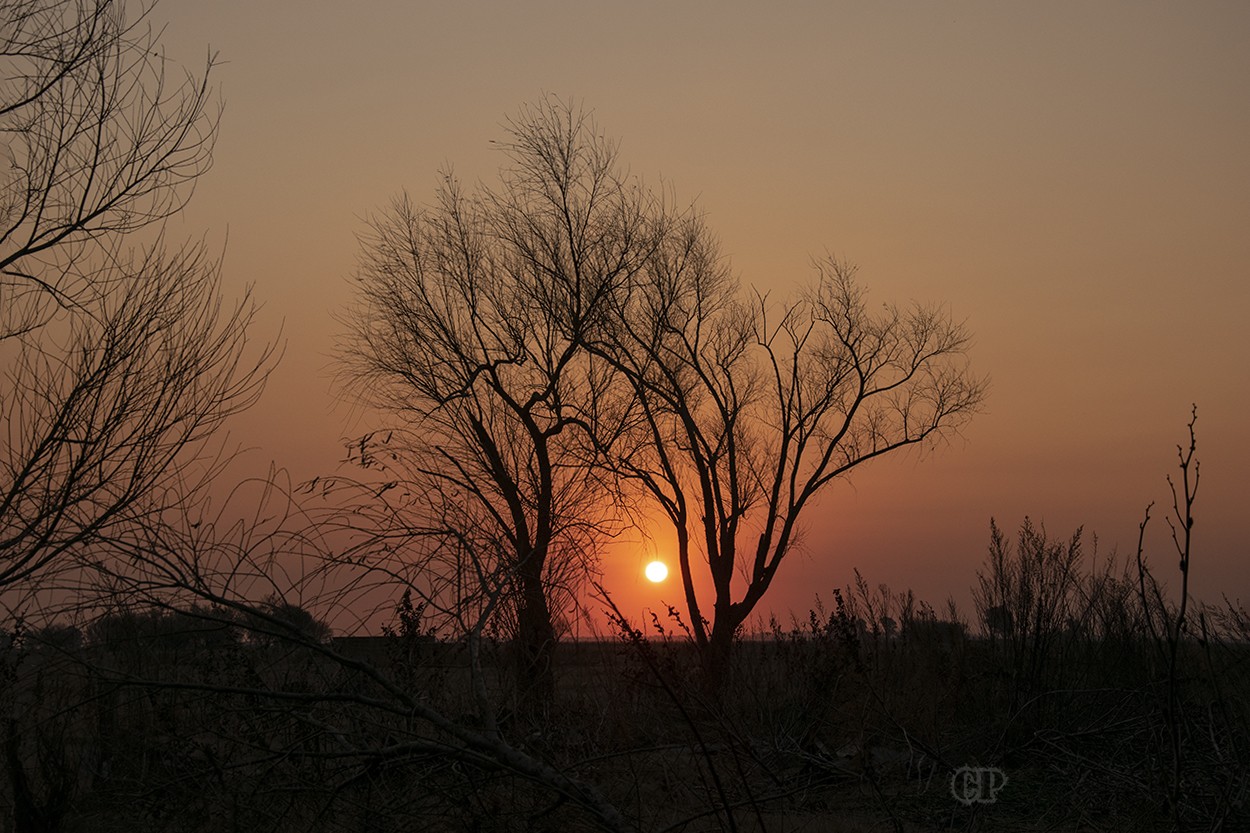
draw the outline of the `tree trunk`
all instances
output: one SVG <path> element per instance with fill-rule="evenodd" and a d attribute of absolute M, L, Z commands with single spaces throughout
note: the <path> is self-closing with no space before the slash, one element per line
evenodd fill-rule
<path fill-rule="evenodd" d="M 702 665 L 705 688 L 710 695 L 719 695 L 728 683 L 730 674 L 734 636 L 740 623 L 735 621 L 733 616 L 727 610 L 717 612 L 707 643 L 702 653 Z"/>
<path fill-rule="evenodd" d="M 40 801 L 36 796 L 22 759 L 20 737 L 17 729 L 18 721 L 9 719 L 5 746 L 5 756 L 9 772 L 9 783 L 12 793 L 14 813 L 13 817 L 15 833 L 55 833 L 60 829 L 62 818 L 68 805 L 70 789 L 70 778 L 64 761 L 57 761 L 60 765 L 48 780 L 46 800 Z"/>
<path fill-rule="evenodd" d="M 539 716 L 549 704 L 554 694 L 554 671 L 553 664 L 556 639 L 542 577 L 541 562 L 533 558 L 520 569 L 520 596 L 518 600 L 516 645 L 518 712 Z"/>

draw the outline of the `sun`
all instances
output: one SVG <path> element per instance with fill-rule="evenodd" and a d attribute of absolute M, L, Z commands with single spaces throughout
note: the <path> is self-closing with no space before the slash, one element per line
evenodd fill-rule
<path fill-rule="evenodd" d="M 647 564 L 645 568 L 645 575 L 648 580 L 654 583 L 659 583 L 664 581 L 668 577 L 668 566 L 662 562 L 657 560 Z"/>

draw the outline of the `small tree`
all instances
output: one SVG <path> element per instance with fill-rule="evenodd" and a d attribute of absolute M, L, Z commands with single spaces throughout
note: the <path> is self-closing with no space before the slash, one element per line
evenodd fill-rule
<path fill-rule="evenodd" d="M 405 196 L 373 222 L 364 239 L 359 281 L 360 304 L 348 315 L 352 334 L 344 365 L 357 397 L 394 418 L 393 430 L 371 433 L 356 446 L 356 462 L 385 472 L 376 497 L 390 502 L 383 514 L 393 530 L 397 518 L 406 556 L 436 572 L 442 570 L 463 605 L 466 585 L 487 605 L 502 593 L 498 614 L 514 628 L 522 678 L 548 691 L 556 637 L 552 607 L 570 605 L 571 591 L 593 558 L 598 535 L 611 523 L 611 499 L 592 465 L 586 431 L 595 425 L 612 376 L 584 344 L 613 311 L 616 298 L 654 251 L 659 203 L 619 168 L 615 147 L 600 136 L 591 120 L 572 106 L 550 99 L 523 109 L 507 123 L 507 137 L 500 145 L 507 158 L 498 187 L 467 194 L 450 174 L 445 174 L 432 206 L 418 208 Z"/>
<path fill-rule="evenodd" d="M 797 299 L 775 308 L 763 295 L 742 301 L 712 238 L 696 219 L 689 219 L 680 233 L 667 236 L 644 274 L 645 284 L 628 298 L 616 329 L 599 348 L 632 388 L 636 399 L 631 433 L 607 456 L 615 470 L 657 501 L 676 531 L 678 557 L 693 631 L 714 687 L 724 677 L 734 636 L 769 589 L 783 561 L 798 543 L 801 518 L 828 484 L 872 460 L 910 446 L 931 445 L 959 428 L 980 407 L 986 384 L 971 374 L 962 358 L 970 339 L 965 329 L 936 307 L 870 309 L 849 265 L 830 258 L 817 262 L 817 281 Z M 712 591 L 701 599 L 695 578 L 696 553 L 706 559 Z"/>

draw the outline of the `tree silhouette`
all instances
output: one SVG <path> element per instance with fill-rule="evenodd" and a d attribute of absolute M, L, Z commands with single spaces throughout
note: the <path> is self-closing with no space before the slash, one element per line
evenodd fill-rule
<path fill-rule="evenodd" d="M 134 20 L 116 0 L 5 2 L 0 9 L 0 123 L 8 159 L 0 180 L 0 360 L 5 378 L 0 401 L 0 586 L 11 586 L 84 553 L 102 553 L 102 543 L 131 526 L 158 522 L 165 493 L 179 480 L 194 480 L 182 464 L 227 416 L 249 405 L 260 392 L 272 351 L 247 361 L 246 331 L 253 315 L 249 298 L 224 309 L 219 294 L 218 264 L 199 245 L 164 246 L 161 222 L 182 208 L 196 178 L 209 167 L 218 122 L 207 80 L 212 60 L 202 76 L 172 77 L 155 32 L 146 23 L 147 8 Z"/>
<path fill-rule="evenodd" d="M 611 524 L 611 494 L 604 489 L 587 440 L 611 391 L 611 368 L 585 348 L 591 333 L 602 329 L 616 302 L 655 250 L 660 202 L 618 168 L 616 148 L 598 134 L 591 119 L 574 107 L 550 98 L 521 111 L 507 123 L 507 137 L 500 145 L 507 159 L 497 188 L 466 193 L 450 173 L 444 174 L 433 205 L 418 208 L 405 195 L 372 223 L 363 243 L 358 306 L 348 315 L 353 337 L 344 362 L 357 396 L 395 419 L 394 432 L 375 432 L 356 447 L 356 462 L 386 470 L 377 496 L 412 511 L 408 556 L 451 573 L 463 604 L 465 583 L 483 599 L 503 598 L 500 612 L 514 627 L 522 677 L 548 690 L 554 645 L 553 605 L 568 607 L 573 586 L 593 558 L 600 532 Z"/>
<path fill-rule="evenodd" d="M 714 241 L 696 217 L 687 219 L 682 232 L 668 235 L 640 276 L 645 282 L 626 298 L 608 339 L 596 347 L 627 380 L 635 396 L 631 429 L 605 456 L 617 472 L 652 497 L 673 526 L 691 626 L 713 688 L 724 678 L 733 638 L 770 587 L 783 560 L 797 545 L 801 518 L 827 484 L 867 462 L 912 445 L 931 445 L 956 430 L 976 411 L 985 394 L 985 383 L 970 373 L 963 358 L 969 339 L 966 330 L 937 307 L 885 305 L 874 312 L 849 265 L 830 257 L 816 262 L 817 280 L 795 300 L 774 306 L 765 296 L 742 299 Z M 694 570 L 705 559 L 712 586 L 711 598 L 699 597 Z"/>

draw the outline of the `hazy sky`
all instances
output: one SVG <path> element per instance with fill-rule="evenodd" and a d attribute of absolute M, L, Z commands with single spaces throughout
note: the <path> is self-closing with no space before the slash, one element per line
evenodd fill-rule
<path fill-rule="evenodd" d="M 1250 49 L 1250 4 L 1242 3 L 750 3 L 639 3 L 286 2 L 163 0 L 156 12 L 171 56 L 194 66 L 211 47 L 224 62 L 214 73 L 226 107 L 215 163 L 176 229 L 225 247 L 228 286 L 254 283 L 269 334 L 284 324 L 287 354 L 262 403 L 235 426 L 259 468 L 272 459 L 301 479 L 334 470 L 343 437 L 362 429 L 331 391 L 337 314 L 348 301 L 362 219 L 406 188 L 419 200 L 432 195 L 438 169 L 450 162 L 464 180 L 491 179 L 501 160 L 490 145 L 507 113 L 547 92 L 584 101 L 634 172 L 701 204 L 744 283 L 781 290 L 811 277 L 810 258 L 828 251 L 857 263 L 873 299 L 941 301 L 975 333 L 974 366 L 993 378 L 988 408 L 955 443 L 930 456 L 882 462 L 830 490 L 809 523 L 805 553 L 792 556 L 770 593 L 773 610 L 805 610 L 815 595 L 850 582 L 853 570 L 938 603 L 951 593 L 962 601 L 985 554 L 990 516 L 1012 531 L 1027 513 L 1061 538 L 1083 523 L 1105 552 L 1133 553 L 1144 506 L 1158 500 L 1150 551 L 1162 577 L 1178 576 L 1161 516 L 1191 403 L 1197 403 L 1201 476 L 1192 584 L 1200 596 L 1250 596 L 1244 511 L 1250 488 L 1250 334 Z M 623 547 L 604 571 L 629 606 L 681 597 L 673 580 L 656 592 L 641 581 L 642 548 Z"/>

